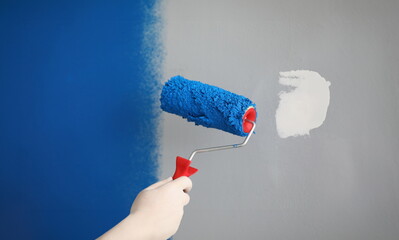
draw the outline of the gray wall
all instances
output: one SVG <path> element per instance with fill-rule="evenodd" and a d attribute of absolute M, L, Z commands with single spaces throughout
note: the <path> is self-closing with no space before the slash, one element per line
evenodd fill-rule
<path fill-rule="evenodd" d="M 241 149 L 197 155 L 193 163 L 200 171 L 192 177 L 194 186 L 181 227 L 174 239 L 275 239 L 399 239 L 399 94 L 399 1 L 323 1 L 319 0 L 293 1 L 195 1 L 173 0 L 164 2 L 162 9 L 165 22 L 164 35 L 165 58 L 164 65 L 164 80 L 179 73 L 187 78 L 209 83 L 248 97 L 258 104 L 258 129 L 248 145 Z M 278 103 L 278 92 L 284 89 L 278 82 L 278 71 L 306 69 L 318 72 L 330 82 L 331 100 L 326 120 L 320 128 L 311 131 L 311 136 L 283 139 L 277 136 L 274 116 Z M 163 114 L 161 178 L 173 174 L 175 155 L 187 157 L 194 148 L 239 142 L 241 138 L 216 130 L 196 126 L 170 114 Z"/>

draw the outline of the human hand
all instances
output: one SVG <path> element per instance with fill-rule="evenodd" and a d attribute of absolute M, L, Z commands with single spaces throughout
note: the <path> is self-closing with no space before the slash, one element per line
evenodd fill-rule
<path fill-rule="evenodd" d="M 170 178 L 160 181 L 148 187 L 139 193 L 134 202 L 131 208 L 131 214 L 142 219 L 142 223 L 146 225 L 148 229 L 152 229 L 151 239 L 167 239 L 176 233 L 180 225 L 183 216 L 184 210 L 183 208 L 189 203 L 190 199 L 188 193 L 192 187 L 192 181 L 187 177 L 181 177 L 174 180 Z"/>
<path fill-rule="evenodd" d="M 190 199 L 188 193 L 192 187 L 192 181 L 187 177 L 181 177 L 174 180 L 171 177 L 154 184 L 141 191 L 136 198 L 132 206 L 129 216 L 127 217 L 114 227 L 100 237 L 99 240 L 147 240 L 165 240 L 175 234 L 180 224 L 184 212 L 183 207 L 189 203 Z"/>

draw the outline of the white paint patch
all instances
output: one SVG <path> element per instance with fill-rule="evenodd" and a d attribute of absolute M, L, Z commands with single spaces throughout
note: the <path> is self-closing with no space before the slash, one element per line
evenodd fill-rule
<path fill-rule="evenodd" d="M 276 111 L 276 125 L 278 134 L 282 138 L 293 136 L 309 135 L 310 130 L 320 127 L 325 120 L 330 100 L 330 94 L 329 87 L 331 83 L 327 81 L 317 72 L 306 70 L 298 70 L 296 71 L 280 72 L 279 83 L 285 86 L 292 87 L 292 91 L 283 91 L 279 93 L 280 100 L 278 108 Z"/>

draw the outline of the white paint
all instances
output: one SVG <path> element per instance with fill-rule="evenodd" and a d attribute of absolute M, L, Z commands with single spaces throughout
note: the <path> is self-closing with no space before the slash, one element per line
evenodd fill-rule
<path fill-rule="evenodd" d="M 279 93 L 280 100 L 278 108 L 275 115 L 277 131 L 281 138 L 285 138 L 293 136 L 309 135 L 310 130 L 320 127 L 325 120 L 330 100 L 330 94 L 329 87 L 331 83 L 327 81 L 317 72 L 306 70 L 298 70 L 296 71 L 280 72 L 279 83 L 285 86 L 292 87 L 291 91 L 283 91 Z"/>

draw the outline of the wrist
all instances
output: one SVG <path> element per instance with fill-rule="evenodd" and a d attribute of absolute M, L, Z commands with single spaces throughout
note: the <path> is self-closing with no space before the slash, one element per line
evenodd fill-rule
<path fill-rule="evenodd" d="M 158 240 L 153 235 L 153 229 L 146 223 L 146 219 L 140 214 L 130 214 L 124 219 L 114 227 L 104 234 L 97 240 L 111 240 L 115 239 L 122 240 Z"/>
<path fill-rule="evenodd" d="M 155 227 L 150 223 L 147 215 L 137 212 L 133 214 L 131 213 L 125 218 L 130 231 L 132 235 L 137 236 L 136 238 L 132 238 L 131 240 L 160 240 L 160 239 L 156 237 L 155 231 L 156 231 Z"/>

